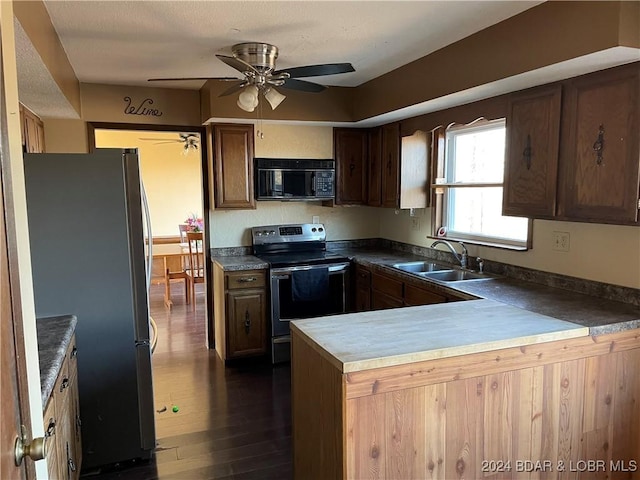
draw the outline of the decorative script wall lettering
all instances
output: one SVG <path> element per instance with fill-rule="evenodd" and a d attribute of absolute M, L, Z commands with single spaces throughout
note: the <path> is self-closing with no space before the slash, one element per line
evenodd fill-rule
<path fill-rule="evenodd" d="M 124 109 L 124 113 L 128 115 L 154 116 L 158 117 L 163 115 L 163 112 L 159 110 L 154 108 L 150 108 L 154 101 L 150 98 L 146 98 L 137 106 L 134 104 L 132 104 L 132 100 L 130 96 L 125 96 L 124 100 L 127 104 Z"/>

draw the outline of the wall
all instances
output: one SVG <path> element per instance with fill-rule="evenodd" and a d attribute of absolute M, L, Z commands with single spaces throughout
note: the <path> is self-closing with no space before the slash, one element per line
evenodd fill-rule
<path fill-rule="evenodd" d="M 87 127 L 85 122 L 81 120 L 60 119 L 44 118 L 43 120 L 45 135 L 45 147 L 47 153 L 87 153 L 89 150 L 88 146 Z"/>
<path fill-rule="evenodd" d="M 178 236 L 178 227 L 192 212 L 202 218 L 203 207 L 201 169 L 201 150 L 190 150 L 184 155 L 183 143 L 167 141 L 180 138 L 176 132 L 130 131 L 96 129 L 95 134 L 97 148 L 119 147 L 139 148 L 140 168 L 148 199 L 152 225 L 153 236 Z"/>
<path fill-rule="evenodd" d="M 378 209 L 367 207 L 323 207 L 317 202 L 279 202 L 259 201 L 255 210 L 214 210 L 210 212 L 210 231 L 212 247 L 248 246 L 252 244 L 248 228 L 254 226 L 288 223 L 310 223 L 314 215 L 320 216 L 319 220 L 326 225 L 329 240 L 336 240 L 366 238 L 376 238 L 379 234 Z M 297 126 L 266 123 L 255 125 L 256 136 L 260 130 L 265 138 L 255 138 L 255 157 L 316 158 L 333 158 L 333 131 L 331 127 Z"/>
<path fill-rule="evenodd" d="M 640 228 L 632 226 L 623 226 L 539 220 L 535 220 L 533 227 L 533 249 L 525 252 L 518 252 L 472 245 L 468 245 L 469 255 L 549 272 L 640 289 Z M 412 231 L 409 211 L 402 211 L 397 215 L 391 209 L 380 209 L 380 237 L 392 240 L 423 246 L 428 246 L 435 240 L 426 238 L 430 233 L 431 216 L 429 211 L 419 211 L 423 216 L 419 217 L 420 231 Z M 566 252 L 554 251 L 552 239 L 554 231 L 568 232 L 570 236 L 570 250 Z"/>

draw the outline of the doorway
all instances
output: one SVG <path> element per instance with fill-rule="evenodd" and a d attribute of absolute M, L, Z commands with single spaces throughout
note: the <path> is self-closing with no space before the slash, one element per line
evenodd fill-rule
<path fill-rule="evenodd" d="M 205 343 L 212 334 L 209 330 L 208 309 L 211 291 L 211 286 L 206 273 L 209 247 L 208 206 L 206 152 L 203 127 L 174 127 L 146 125 L 114 124 L 89 124 L 90 145 L 94 148 L 137 148 L 140 159 L 140 170 L 148 201 L 152 227 L 151 231 L 153 263 L 149 305 L 158 335 L 158 348 L 164 351 L 172 351 L 175 342 Z M 191 282 L 185 272 L 188 268 L 189 250 L 185 236 L 181 236 L 181 225 L 185 229 L 205 232 L 200 243 L 205 273 L 198 283 Z M 182 324 L 186 319 L 191 325 L 186 339 Z M 192 284 L 196 295 L 188 294 Z"/>

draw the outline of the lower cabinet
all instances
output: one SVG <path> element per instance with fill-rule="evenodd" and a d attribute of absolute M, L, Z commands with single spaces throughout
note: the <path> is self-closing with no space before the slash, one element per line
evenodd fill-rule
<path fill-rule="evenodd" d="M 465 296 L 458 296 L 454 293 L 432 285 L 426 282 L 420 282 L 419 286 L 415 282 L 405 281 L 377 272 L 372 272 L 367 268 L 361 265 L 356 265 L 356 312 L 375 310 L 442 303 L 463 300 Z"/>
<path fill-rule="evenodd" d="M 221 359 L 225 360 L 255 356 L 260 356 L 266 354 L 268 344 L 266 274 L 266 270 L 258 270 L 226 272 L 216 264 L 214 268 L 214 302 L 215 346 L 217 352 Z"/>
<path fill-rule="evenodd" d="M 50 480 L 74 480 L 79 478 L 82 454 L 81 443 L 79 404 L 77 382 L 77 369 L 75 337 L 71 341 L 52 393 L 47 403 L 44 413 L 44 421 L 45 435 L 48 439 L 48 451 L 47 456 L 48 472 Z"/>

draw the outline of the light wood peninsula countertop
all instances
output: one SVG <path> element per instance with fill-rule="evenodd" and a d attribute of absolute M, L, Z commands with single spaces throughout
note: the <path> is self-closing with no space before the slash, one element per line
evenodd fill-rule
<path fill-rule="evenodd" d="M 521 346 L 571 338 L 589 336 L 589 328 L 486 299 L 348 314 L 292 321 L 291 329 L 302 337 L 319 353 L 343 373 L 354 372 L 371 369 Z"/>

